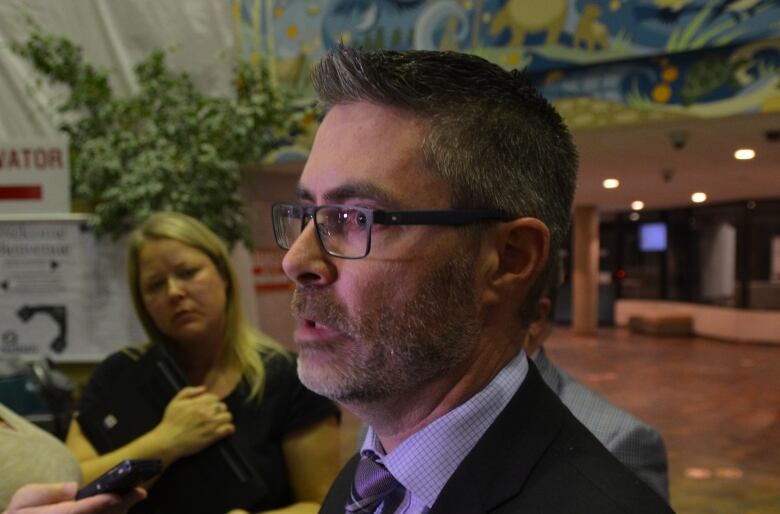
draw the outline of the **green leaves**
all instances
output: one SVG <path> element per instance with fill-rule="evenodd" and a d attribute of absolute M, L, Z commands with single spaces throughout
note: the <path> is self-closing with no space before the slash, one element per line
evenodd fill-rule
<path fill-rule="evenodd" d="M 67 86 L 69 93 L 57 108 L 66 115 L 61 129 L 70 136 L 73 197 L 94 205 L 96 233 L 119 237 L 154 211 L 171 210 L 192 215 L 207 224 L 231 246 L 239 240 L 250 245 L 243 204 L 239 194 L 241 164 L 260 161 L 271 151 L 292 142 L 292 137 L 302 131 L 304 118 L 311 117 L 311 108 L 295 107 L 293 98 L 274 87 L 265 68 L 243 63 L 236 68 L 236 98 L 206 96 L 198 91 L 187 73 L 175 73 L 168 69 L 163 51 L 154 51 L 134 69 L 140 89 L 131 96 L 118 98 L 111 89 L 107 73 L 86 62 L 81 49 L 66 39 L 43 34 L 36 28 L 27 41 L 13 45 L 14 51 L 25 59 L 51 83 Z"/>

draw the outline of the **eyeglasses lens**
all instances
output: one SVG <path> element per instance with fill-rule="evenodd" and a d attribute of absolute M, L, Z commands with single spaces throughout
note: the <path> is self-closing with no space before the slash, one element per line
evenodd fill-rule
<path fill-rule="evenodd" d="M 370 211 L 355 208 L 336 206 L 326 206 L 316 208 L 315 223 L 319 238 L 326 252 L 336 257 L 355 258 L 364 257 L 368 252 L 370 233 Z M 273 226 L 277 244 L 284 249 L 289 249 L 301 234 L 310 214 L 303 207 L 287 204 L 278 204 L 273 207 Z"/>
<path fill-rule="evenodd" d="M 292 205 L 283 205 L 279 204 L 273 206 L 273 226 L 277 244 L 284 249 L 289 249 L 301 233 L 303 226 L 302 220 L 304 213 L 302 208 Z"/>
<path fill-rule="evenodd" d="M 327 252 L 334 256 L 352 258 L 362 257 L 367 254 L 370 226 L 367 213 L 357 208 L 333 207 L 322 207 L 317 210 L 316 217 L 317 228 L 323 245 Z"/>

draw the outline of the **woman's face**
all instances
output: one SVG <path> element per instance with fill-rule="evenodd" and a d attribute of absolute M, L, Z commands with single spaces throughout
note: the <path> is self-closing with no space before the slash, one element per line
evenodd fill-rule
<path fill-rule="evenodd" d="M 158 239 L 144 243 L 138 256 L 139 284 L 144 305 L 159 330 L 168 337 L 179 342 L 221 342 L 226 328 L 227 285 L 210 258 L 201 251 L 173 239 Z"/>

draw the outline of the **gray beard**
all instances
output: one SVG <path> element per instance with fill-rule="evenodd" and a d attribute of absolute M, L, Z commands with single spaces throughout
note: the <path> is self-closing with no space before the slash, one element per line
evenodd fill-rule
<path fill-rule="evenodd" d="M 482 319 L 474 288 L 474 255 L 458 254 L 453 259 L 434 268 L 418 288 L 415 296 L 408 300 L 398 299 L 394 305 L 391 299 L 380 298 L 381 293 L 367 290 L 364 306 L 356 315 L 349 317 L 345 306 L 334 296 L 332 290 L 303 286 L 296 288 L 292 304 L 293 312 L 303 319 L 314 319 L 347 335 L 343 340 L 319 343 L 317 351 L 340 352 L 337 363 L 323 370 L 307 365 L 306 346 L 302 344 L 298 367 L 299 375 L 303 384 L 314 392 L 343 403 L 375 403 L 416 389 L 433 380 L 444 376 L 466 360 L 472 353 L 478 342 Z"/>

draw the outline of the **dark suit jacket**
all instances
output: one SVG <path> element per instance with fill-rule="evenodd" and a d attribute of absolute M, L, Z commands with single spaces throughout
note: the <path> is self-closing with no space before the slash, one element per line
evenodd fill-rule
<path fill-rule="evenodd" d="M 519 390 L 448 481 L 429 514 L 477 514 L 481 513 L 516 514 L 655 514 L 672 512 L 664 500 L 619 462 L 571 413 L 545 384 L 534 364 L 529 361 L 529 371 Z M 325 514 L 343 514 L 358 458 L 356 454 L 345 466 L 331 488 L 319 512 Z"/>

